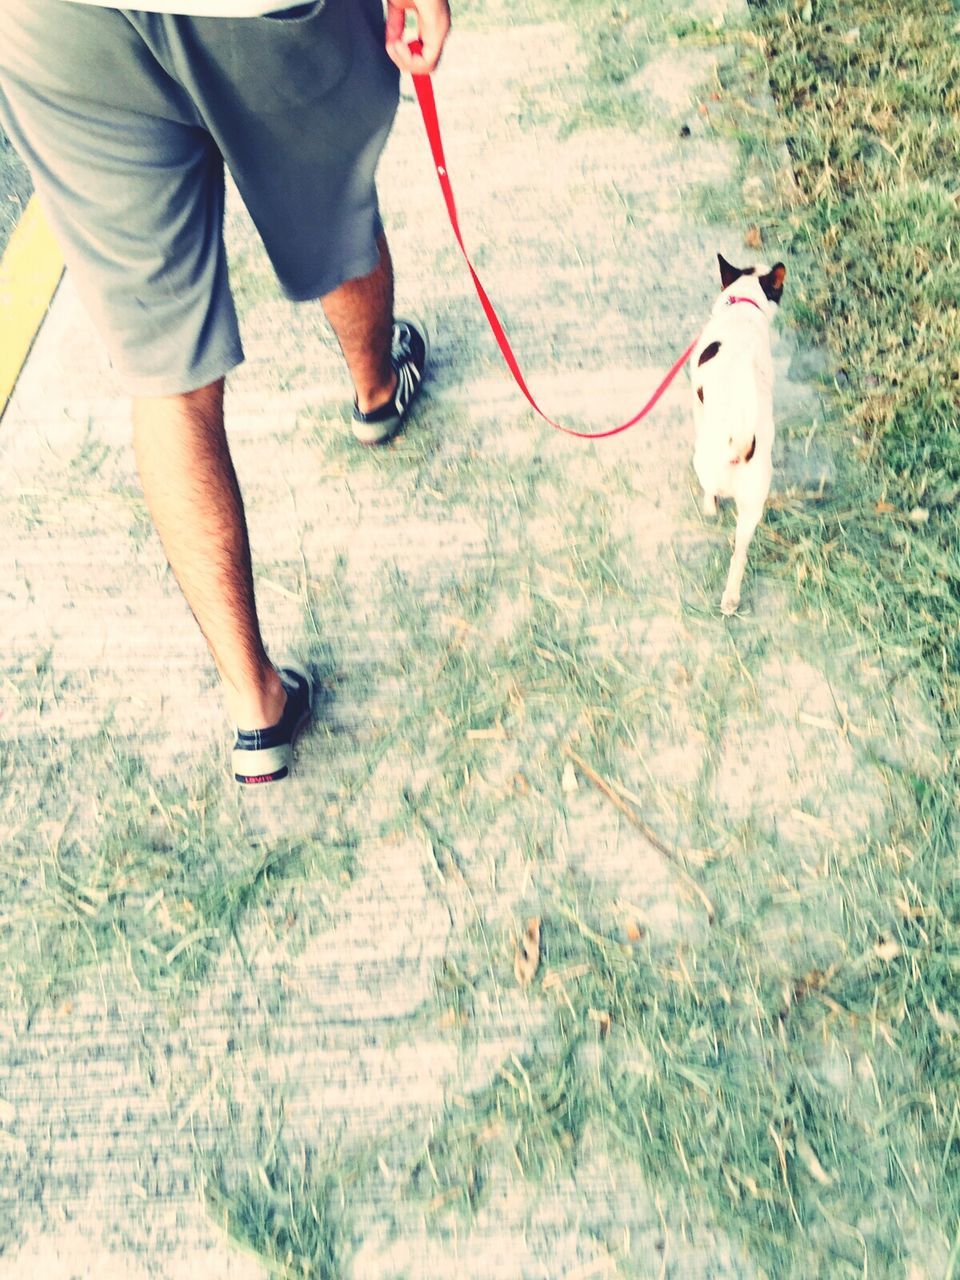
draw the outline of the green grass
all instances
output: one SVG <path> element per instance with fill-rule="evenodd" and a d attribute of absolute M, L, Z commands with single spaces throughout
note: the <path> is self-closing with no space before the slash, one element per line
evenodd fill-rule
<path fill-rule="evenodd" d="M 383 1163 L 400 1172 L 408 1210 L 442 1232 L 511 1181 L 548 1188 L 599 1148 L 662 1200 L 664 1224 L 679 1238 L 715 1228 L 744 1251 L 743 1274 L 771 1279 L 960 1276 L 960 877 L 956 866 L 960 668 L 958 558 L 958 72 L 954 7 L 835 3 L 754 5 L 752 30 L 717 32 L 657 4 L 532 0 L 513 11 L 518 20 L 577 19 L 591 65 L 564 109 L 563 129 L 648 121 L 628 83 L 653 53 L 681 42 L 726 46 L 722 73 L 705 128 L 741 143 L 740 183 L 703 191 L 699 215 L 737 226 L 746 218 L 790 263 L 785 319 L 827 352 L 832 486 L 814 500 L 797 494 L 769 509 L 750 562 L 776 607 L 728 626 L 715 617 L 727 543 L 675 547 L 673 565 L 639 567 L 614 510 L 632 492 L 624 477 L 565 467 L 548 453 L 522 464 L 463 436 L 457 410 L 442 406 L 384 454 L 359 453 L 317 410 L 320 476 L 393 497 L 420 520 L 480 523 L 486 555 L 439 582 L 390 570 L 373 590 L 384 650 L 343 676 L 343 694 L 370 711 L 381 682 L 402 687 L 348 762 L 330 766 L 340 814 L 357 810 L 357 828 L 265 845 L 253 840 L 204 767 L 186 786 L 161 783 L 107 731 L 78 742 L 9 739 L 0 752 L 0 882 L 5 902 L 0 967 L 7 1005 L 26 1013 L 118 980 L 185 1009 L 256 910 L 279 913 L 291 884 L 350 874 L 357 839 L 416 833 L 459 930 L 435 979 L 441 1022 L 468 1057 L 507 1004 L 526 1001 L 538 1034 L 479 1090 L 451 1099 L 445 1113 L 369 1136 L 334 1156 L 303 1148 L 260 1117 L 254 1136 L 229 1119 L 200 1154 L 205 1201 L 215 1221 L 277 1276 L 337 1276 L 349 1252 L 347 1205 L 364 1217 Z M 778 655 L 820 662 L 819 648 L 849 655 L 830 688 L 876 677 L 886 728 L 903 682 L 918 681 L 942 732 L 943 769 L 917 763 L 895 738 L 856 737 L 857 708 L 836 712 L 854 772 L 827 779 L 800 814 L 818 824 L 792 833 L 760 809 L 728 813 L 718 780 L 739 733 L 782 728 L 763 696 L 765 666 Z M 304 559 L 275 583 L 302 600 L 304 627 L 336 667 L 337 632 L 348 632 L 355 605 L 345 560 L 315 579 Z M 622 866 L 663 872 L 636 910 L 599 873 L 594 851 L 607 838 L 624 851 Z M 513 938 L 526 913 L 543 917 L 542 966 L 527 993 L 515 990 Z M 47 653 L 17 692 L 39 714 L 58 691 Z M 645 625 L 674 608 L 689 640 L 645 644 Z M 836 838 L 823 829 L 875 794 L 877 816 Z M 607 789 L 580 773 L 576 793 L 563 787 L 569 749 L 581 756 Z M 782 167 L 787 146 L 796 186 L 742 185 Z M 657 753 L 685 750 L 688 781 L 672 781 Z M 622 1251 L 622 1274 L 650 1275 L 650 1260 Z M 422 1009 L 394 1030 L 399 1042 L 432 1018 Z M 681 922 L 672 932 L 646 921 L 675 905 Z M 483 6 L 463 3 L 464 24 L 484 24 Z M 77 468 L 95 475 L 104 457 L 91 448 Z M 87 777 L 89 804 L 76 804 L 77 771 Z M 780 114 L 761 102 L 769 74 Z M 784 787 L 796 786 L 806 764 L 794 761 Z"/>
<path fill-rule="evenodd" d="M 398 642 L 390 675 L 417 690 L 382 735 L 396 776 L 420 779 L 389 798 L 381 832 L 417 831 L 429 844 L 441 883 L 470 897 L 469 925 L 437 976 L 438 1003 L 465 1049 L 512 987 L 512 939 L 505 927 L 489 928 L 476 883 L 484 849 L 505 876 L 504 839 L 520 851 L 528 897 L 543 918 L 543 961 L 528 998 L 547 1019 L 543 1040 L 505 1061 L 489 1085 L 460 1099 L 420 1138 L 392 1134 L 391 1161 L 406 1168 L 406 1190 L 439 1231 L 454 1212 L 471 1216 L 504 1179 L 550 1184 L 598 1145 L 671 1202 L 665 1221 L 680 1233 L 713 1225 L 744 1250 L 750 1273 L 775 1279 L 955 1275 L 960 1227 L 960 881 L 955 865 L 957 772 L 911 765 L 891 744 L 855 743 L 853 782 L 878 791 L 879 818 L 849 837 L 787 836 L 757 814 L 733 820 L 717 804 L 718 774 L 732 725 L 764 719 L 754 679 L 784 641 L 774 621 L 727 635 L 712 618 L 709 593 L 724 571 L 721 551 L 677 564 L 685 618 L 701 625 L 707 654 L 680 653 L 698 756 L 691 786 L 670 789 L 647 765 L 644 754 L 689 732 L 670 718 L 667 671 L 637 656 L 629 627 L 658 610 L 596 493 L 578 503 L 577 479 L 543 463 L 520 472 L 495 457 L 451 454 L 438 427 L 371 464 L 330 439 L 328 461 L 371 482 L 404 486 L 412 503 L 443 498 L 453 511 L 483 514 L 491 562 L 432 590 L 393 574 L 382 595 Z M 624 2 L 519 7 L 516 20 L 576 17 L 593 61 L 559 124 L 562 130 L 649 121 L 627 84 L 655 51 L 679 41 L 727 48 L 706 128 L 740 143 L 740 184 L 702 191 L 700 215 L 755 227 L 790 263 L 786 320 L 827 352 L 832 485 L 825 493 L 774 504 L 760 532 L 752 571 L 779 578 L 806 612 L 789 633 L 798 653 L 842 645 L 889 687 L 919 679 L 940 719 L 946 759 L 955 745 L 960 672 L 958 369 L 958 59 L 950 6 L 815 3 L 810 23 L 796 4 L 755 4 L 754 30 L 717 32 L 661 8 Z M 628 934 L 609 887 L 552 859 L 555 815 L 599 840 L 601 821 L 580 815 L 561 787 L 565 746 L 572 746 L 668 850 L 671 888 L 688 913 L 681 935 Z M 335 1266 L 324 1240 L 329 1184 L 308 1193 L 303 1176 L 267 1170 L 232 1189 L 227 1228 L 282 1268 Z M 548 551 L 526 533 L 533 516 L 561 518 L 562 542 Z M 608 821 L 647 858 L 645 838 L 611 804 Z M 830 782 L 826 801 L 843 805 L 845 781 Z M 465 4 L 461 19 L 483 26 L 482 8 Z M 769 74 L 779 113 L 762 100 Z M 786 145 L 796 185 L 782 180 Z"/>
<path fill-rule="evenodd" d="M 289 1280 L 337 1280 L 342 1274 L 341 1262 L 344 1228 L 343 1195 L 339 1173 L 313 1151 L 303 1150 L 298 1157 L 291 1156 L 279 1135 L 272 1137 L 245 1167 L 228 1169 L 226 1160 L 204 1157 L 203 1194 L 207 1209 L 234 1244 L 257 1259 L 270 1275 Z"/>
<path fill-rule="evenodd" d="M 793 320 L 829 349 L 836 371 L 835 420 L 848 441 L 846 482 L 859 498 L 787 520 L 769 551 L 795 571 L 814 601 L 824 591 L 834 615 L 853 616 L 872 639 L 927 672 L 932 694 L 952 724 L 958 712 L 960 568 L 956 498 L 960 490 L 960 322 L 955 304 L 960 274 L 953 247 L 960 224 L 957 202 L 957 163 L 960 158 L 960 57 L 955 36 L 956 12 L 950 5 L 837 4 L 818 5 L 813 23 L 802 23 L 790 6 L 758 5 L 754 10 L 767 50 L 771 78 L 799 186 L 798 205 L 788 212 L 802 283 L 793 304 Z M 807 547 L 818 548 L 816 565 L 808 564 Z"/>
<path fill-rule="evenodd" d="M 835 456 L 835 483 L 816 503 L 795 501 L 770 511 L 762 535 L 764 567 L 794 586 L 811 622 L 882 668 L 891 687 L 917 677 L 940 721 L 948 770 L 929 774 L 862 753 L 861 767 L 878 769 L 887 794 L 880 828 L 856 846 L 824 852 L 820 878 L 797 866 L 796 851 L 748 823 L 724 833 L 707 821 L 712 763 L 731 710 L 705 686 L 700 701 L 707 750 L 689 821 L 715 848 L 698 877 L 719 911 L 705 941 L 675 948 L 630 946 L 609 925 L 608 905 L 574 879 L 561 891 L 542 873 L 548 974 L 575 973 L 555 1014 L 559 1051 L 534 1050 L 451 1114 L 412 1173 L 415 1188 L 470 1210 L 499 1172 L 541 1179 L 570 1164 L 589 1132 L 637 1163 L 650 1185 L 685 1191 L 745 1246 L 759 1273 L 770 1277 L 954 1275 L 960 1231 L 960 880 L 956 868 L 956 730 L 960 648 L 956 499 L 960 491 L 957 153 L 960 68 L 953 7 L 823 4 L 806 23 L 796 5 L 756 4 L 756 37 L 744 41 L 740 64 L 727 74 L 715 126 L 742 141 L 744 176 L 787 143 L 797 182 L 792 202 L 769 192 L 751 209 L 766 241 L 784 245 L 790 265 L 789 321 L 827 350 L 835 375 L 825 432 Z M 542 705 L 609 778 L 636 734 L 634 690 L 609 652 L 599 662 L 583 635 L 597 612 L 553 608 L 535 596 L 530 616 L 502 663 L 525 710 Z M 446 708 L 467 688 L 466 719 L 477 710 L 473 697 L 495 697 L 497 669 L 465 670 L 463 652 L 441 667 L 438 703 Z M 614 59 L 594 61 L 606 123 L 623 122 L 606 99 L 642 54 L 620 46 Z M 577 10 L 589 34 L 609 19 L 623 37 L 634 5 Z M 492 978 L 464 955 L 456 966 L 473 998 Z M 780 115 L 747 111 L 769 71 Z M 736 216 L 735 192 L 707 192 L 711 217 Z M 720 692 L 734 686 L 737 665 L 756 668 L 766 642 L 730 665 Z M 596 1011 L 610 1013 L 610 1036 L 598 1035 Z M 570 578 L 595 584 L 596 562 Z"/>
<path fill-rule="evenodd" d="M 544 1048 L 503 1064 L 498 1080 L 452 1112 L 413 1174 L 414 1189 L 421 1191 L 426 1168 L 435 1206 L 472 1205 L 486 1187 L 511 1169 L 525 1180 L 547 1179 L 577 1163 L 585 1134 L 618 1158 L 633 1161 L 649 1186 L 686 1194 L 746 1248 L 761 1275 L 897 1276 L 909 1260 L 936 1258 L 958 1212 L 956 1066 L 958 932 L 951 904 L 932 900 L 918 888 L 908 842 L 935 833 L 943 858 L 949 851 L 943 793 L 924 796 L 926 831 L 914 829 L 914 779 L 897 779 L 897 851 L 873 842 L 811 892 L 778 849 L 749 834 L 736 856 L 699 875 L 721 912 L 705 941 L 666 948 L 631 943 L 610 922 L 609 907 L 574 881 L 550 897 L 544 933 L 545 965 L 537 995 L 555 1007 L 559 1050 Z M 805 896 L 805 920 L 823 919 L 825 896 L 840 897 L 836 937 L 796 937 L 797 899 Z M 909 913 L 924 921 L 925 943 L 910 942 Z M 770 893 L 778 880 L 787 910 Z M 602 1035 L 599 1015 L 609 1015 L 610 1034 Z M 790 945 L 784 944 L 783 924 L 794 927 Z"/>
<path fill-rule="evenodd" d="M 958 758 L 955 751 L 960 703 L 960 562 L 956 500 L 960 487 L 960 323 L 955 303 L 960 279 L 954 248 L 960 223 L 957 200 L 960 151 L 960 56 L 955 5 L 820 3 L 806 24 L 789 5 L 757 4 L 754 9 L 798 184 L 791 245 L 806 270 L 793 317 L 830 351 L 837 372 L 833 431 L 848 447 L 836 499 L 816 510 L 794 512 L 771 523 L 769 558 L 794 576 L 803 597 L 835 627 L 844 627 L 881 653 L 891 680 L 906 671 L 919 675 L 943 726 L 943 778 L 902 777 L 899 822 L 884 855 L 899 871 L 885 898 L 897 904 L 902 952 L 879 977 L 864 970 L 844 980 L 840 1002 L 864 1018 L 871 1007 L 887 1007 L 904 1076 L 904 1102 L 885 1128 L 891 1170 L 908 1142 L 931 1192 L 926 1211 L 952 1255 L 942 1274 L 954 1274 L 960 1221 L 957 971 L 960 964 L 960 905 L 956 864 Z"/>
<path fill-rule="evenodd" d="M 287 883 L 320 873 L 334 878 L 350 872 L 353 841 L 312 838 L 263 841 L 245 836 L 239 812 L 224 800 L 218 777 L 195 770 L 186 786 L 158 780 L 107 728 L 89 739 L 57 742 L 33 735 L 28 743 L 8 739 L 0 753 L 0 774 L 9 784 L 0 819 L 0 876 L 6 908 L 0 940 L 0 968 L 7 1007 L 20 1010 L 28 1022 L 42 1006 L 67 999 L 90 984 L 104 992 L 131 986 L 165 995 L 171 1009 L 190 996 L 222 951 L 238 942 L 237 929 L 252 905 L 268 903 Z M 85 779 L 83 798 L 77 798 L 76 777 Z"/>

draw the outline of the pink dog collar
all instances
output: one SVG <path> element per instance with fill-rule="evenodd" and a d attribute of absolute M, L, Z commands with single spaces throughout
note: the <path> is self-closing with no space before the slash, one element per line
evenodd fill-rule
<path fill-rule="evenodd" d="M 734 296 L 730 295 L 727 299 L 726 305 L 731 306 L 738 303 L 746 303 L 753 306 L 759 310 L 763 310 L 754 299 L 743 296 Z"/>

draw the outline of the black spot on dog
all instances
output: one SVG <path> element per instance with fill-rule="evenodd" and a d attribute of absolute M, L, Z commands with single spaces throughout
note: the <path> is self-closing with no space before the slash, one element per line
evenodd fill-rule
<path fill-rule="evenodd" d="M 720 349 L 721 343 L 718 341 L 713 341 L 704 348 L 698 360 L 698 368 L 716 356 Z"/>
<path fill-rule="evenodd" d="M 705 402 L 704 401 L 704 396 L 703 387 L 701 386 L 697 388 L 696 393 L 701 403 Z"/>
<path fill-rule="evenodd" d="M 744 457 L 744 462 L 747 463 L 751 460 L 754 455 L 756 447 L 756 437 L 754 437 L 749 450 Z"/>

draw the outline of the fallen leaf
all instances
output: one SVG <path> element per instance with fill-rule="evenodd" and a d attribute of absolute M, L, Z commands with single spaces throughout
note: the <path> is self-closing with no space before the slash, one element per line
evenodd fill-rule
<path fill-rule="evenodd" d="M 819 1183 L 824 1186 L 832 1185 L 833 1178 L 823 1167 L 812 1147 L 802 1134 L 796 1134 L 795 1145 L 797 1153 L 812 1177 Z"/>
<path fill-rule="evenodd" d="M 628 940 L 632 942 L 637 942 L 641 940 L 644 932 L 641 926 L 631 919 L 626 926 L 626 935 Z"/>
<path fill-rule="evenodd" d="M 759 226 L 753 225 L 748 228 L 744 238 L 745 245 L 750 248 L 759 250 L 762 246 L 762 234 Z"/>
<path fill-rule="evenodd" d="M 590 1019 L 598 1024 L 599 1033 L 601 1037 L 605 1037 L 609 1032 L 612 1020 L 609 1012 L 605 1010 L 597 1010 L 592 1008 L 587 1012 Z"/>
<path fill-rule="evenodd" d="M 472 741 L 481 741 L 488 740 L 501 741 L 506 740 L 507 735 L 501 724 L 498 724 L 492 727 L 483 729 L 471 729 L 467 730 L 466 735 L 467 740 Z"/>
<path fill-rule="evenodd" d="M 460 1189 L 457 1187 L 452 1187 L 440 1192 L 430 1200 L 428 1206 L 431 1212 L 436 1212 L 443 1208 L 457 1198 L 460 1194 Z"/>
<path fill-rule="evenodd" d="M 929 1006 L 931 1014 L 937 1026 L 946 1033 L 952 1035 L 956 1035 L 960 1034 L 960 1022 L 952 1013 L 943 1011 L 939 1009 L 934 1001 L 930 1001 Z"/>
<path fill-rule="evenodd" d="M 834 731 L 838 727 L 836 723 L 823 717 L 813 715 L 800 711 L 797 715 L 798 722 L 805 724 L 809 726 L 829 731 Z"/>
<path fill-rule="evenodd" d="M 915 507 L 909 514 L 910 520 L 915 523 L 926 523 L 929 519 L 929 510 L 921 507 Z"/>
<path fill-rule="evenodd" d="M 875 505 L 875 512 L 878 514 L 888 514 L 894 512 L 895 508 L 894 504 L 884 501 L 877 501 Z"/>
<path fill-rule="evenodd" d="M 902 950 L 901 946 L 895 941 L 887 941 L 889 942 L 879 943 L 875 946 L 874 951 L 875 955 L 883 961 L 888 962 L 896 958 L 901 954 Z"/>
<path fill-rule="evenodd" d="M 530 985 L 539 968 L 540 958 L 540 942 L 541 922 L 539 916 L 528 919 L 524 934 L 518 940 L 514 961 L 514 970 L 517 981 L 524 988 Z"/>
<path fill-rule="evenodd" d="M 463 617 L 446 613 L 442 613 L 437 617 L 440 622 L 458 631 L 465 632 L 469 632 L 473 630 L 472 625 Z"/>

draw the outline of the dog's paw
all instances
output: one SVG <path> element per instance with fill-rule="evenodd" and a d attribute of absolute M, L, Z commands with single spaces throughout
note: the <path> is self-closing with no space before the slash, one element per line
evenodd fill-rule
<path fill-rule="evenodd" d="M 734 615 L 739 607 L 740 601 L 739 593 L 736 594 L 724 593 L 721 600 L 721 611 L 723 615 L 728 616 Z"/>
<path fill-rule="evenodd" d="M 715 495 L 704 494 L 702 498 L 701 505 L 702 512 L 705 518 L 711 519 L 716 518 L 718 511 L 718 503 Z"/>

